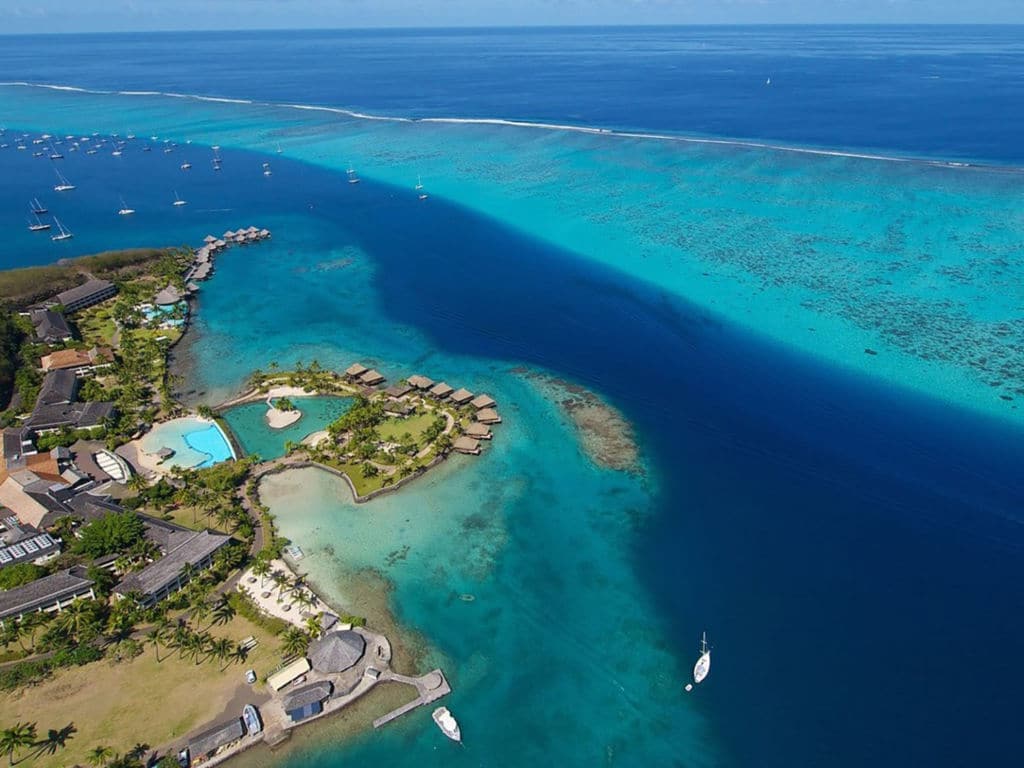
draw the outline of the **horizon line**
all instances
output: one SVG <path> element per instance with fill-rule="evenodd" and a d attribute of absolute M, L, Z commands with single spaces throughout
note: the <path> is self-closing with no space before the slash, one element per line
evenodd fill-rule
<path fill-rule="evenodd" d="M 474 31 L 547 30 L 583 30 L 711 28 L 919 28 L 1024 28 L 1024 23 L 992 22 L 752 22 L 740 23 L 709 22 L 621 24 L 521 24 L 413 25 L 325 27 L 274 27 L 270 26 L 248 27 L 235 27 L 215 26 L 185 29 L 172 28 L 94 30 L 88 31 L 0 32 L 0 37 L 93 36 L 127 34 L 192 34 L 254 32 L 357 32 Z"/>

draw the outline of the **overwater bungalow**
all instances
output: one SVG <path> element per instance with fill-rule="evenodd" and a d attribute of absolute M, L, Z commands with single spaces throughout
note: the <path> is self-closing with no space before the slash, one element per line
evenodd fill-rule
<path fill-rule="evenodd" d="M 270 231 L 266 229 L 262 229 L 261 231 L 260 229 L 259 235 L 261 239 L 267 239 L 271 237 L 271 235 Z"/>
<path fill-rule="evenodd" d="M 385 377 L 377 371 L 372 369 L 362 374 L 359 378 L 360 383 L 367 386 L 375 386 L 385 381 Z"/>
<path fill-rule="evenodd" d="M 478 411 L 476 415 L 476 421 L 483 424 L 494 424 L 501 423 L 501 419 L 496 410 L 492 408 L 485 408 Z"/>
<path fill-rule="evenodd" d="M 452 445 L 453 449 L 460 453 L 470 455 L 478 455 L 481 453 L 479 440 L 464 435 L 457 438 Z"/>
<path fill-rule="evenodd" d="M 489 396 L 485 394 L 480 394 L 471 401 L 471 405 L 478 410 L 486 408 L 493 408 L 496 404 L 494 400 Z"/>
<path fill-rule="evenodd" d="M 354 379 L 360 377 L 370 369 L 358 363 L 354 363 L 345 370 L 345 376 Z"/>
<path fill-rule="evenodd" d="M 434 386 L 435 382 L 426 376 L 418 375 L 409 376 L 407 380 L 409 384 L 418 389 L 425 390 L 429 389 Z"/>
<path fill-rule="evenodd" d="M 395 384 L 385 389 L 385 394 L 389 397 L 395 399 L 399 399 L 404 397 L 412 391 L 413 387 L 408 384 Z"/>
<path fill-rule="evenodd" d="M 206 245 L 210 245 L 216 242 L 216 238 L 212 235 L 208 235 L 204 238 L 204 242 Z"/>
<path fill-rule="evenodd" d="M 445 382 L 439 382 L 429 389 L 429 393 L 433 396 L 439 399 L 444 399 L 451 395 L 455 390 Z"/>
<path fill-rule="evenodd" d="M 476 422 L 469 425 L 465 430 L 465 435 L 478 440 L 488 440 L 492 439 L 492 433 L 490 429 L 487 425 L 477 422 Z"/>
<path fill-rule="evenodd" d="M 473 399 L 474 394 L 463 388 L 461 388 L 449 396 L 450 400 L 457 405 L 464 405 L 468 403 Z"/>

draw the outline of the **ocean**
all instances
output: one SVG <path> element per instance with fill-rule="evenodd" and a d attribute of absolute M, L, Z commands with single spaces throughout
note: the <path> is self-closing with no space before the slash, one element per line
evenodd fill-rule
<path fill-rule="evenodd" d="M 271 242 L 226 253 L 198 296 L 196 321 L 179 356 L 192 375 L 191 401 L 215 402 L 238 389 L 251 369 L 272 362 L 371 363 L 392 378 L 417 371 L 494 395 L 506 419 L 484 457 L 456 459 L 399 494 L 356 507 L 333 479 L 310 471 L 268 481 L 266 495 L 318 583 L 358 613 L 351 574 L 370 567 L 392 582 L 391 605 L 450 675 L 467 748 L 449 751 L 424 712 L 352 742 L 313 741 L 283 758 L 288 766 L 334 766 L 361 760 L 397 765 L 1004 765 L 1016 756 L 1021 614 L 1024 352 L 1020 129 L 1024 123 L 1023 28 L 674 28 L 285 33 L 4 38 L 0 79 L 83 88 L 87 91 L 1 86 L 0 217 L 2 263 L 15 266 L 116 247 L 200 242 L 204 235 L 251 224 L 273 230 Z M 590 388 L 630 419 L 642 452 L 639 472 L 603 469 L 584 452 L 551 378 Z M 79 188 L 58 199 L 50 161 L 13 148 L 18 132 L 138 134 L 121 157 L 68 152 L 59 167 Z M 61 245 L 23 231 L 25 202 L 40 195 L 77 236 Z M 693 694 L 682 692 L 704 629 L 714 646 L 712 674 Z M 552 129 L 491 123 L 494 118 L 558 124 Z M 127 222 L 114 214 L 122 196 L 139 212 Z M 222 146 L 223 171 L 210 167 L 213 144 Z M 411 186 L 421 177 L 431 198 L 420 202 Z M 362 184 L 345 185 L 345 168 L 357 168 Z"/>

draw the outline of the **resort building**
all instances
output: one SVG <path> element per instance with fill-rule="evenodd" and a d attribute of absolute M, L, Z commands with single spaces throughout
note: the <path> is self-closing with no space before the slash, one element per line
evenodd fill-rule
<path fill-rule="evenodd" d="M 175 305 L 182 301 L 184 297 L 173 285 L 169 285 L 156 294 L 154 298 L 154 304 L 161 306 L 170 306 Z"/>
<path fill-rule="evenodd" d="M 27 614 L 35 612 L 58 612 L 76 600 L 86 598 L 95 599 L 92 580 L 86 578 L 84 568 L 75 567 L 37 580 L 25 585 L 0 593 L 0 627 L 8 620 L 19 620 Z"/>
<path fill-rule="evenodd" d="M 496 404 L 494 400 L 489 396 L 485 394 L 480 394 L 471 401 L 471 405 L 478 410 L 486 408 L 493 408 Z"/>
<path fill-rule="evenodd" d="M 460 388 L 449 396 L 450 401 L 460 406 L 468 403 L 473 399 L 474 395 L 464 388 Z"/>
<path fill-rule="evenodd" d="M 476 421 L 485 424 L 496 424 L 501 422 L 501 419 L 496 410 L 492 408 L 483 408 L 476 413 Z"/>
<path fill-rule="evenodd" d="M 63 369 L 48 372 L 45 377 L 34 410 L 23 426 L 38 432 L 56 431 L 64 427 L 81 429 L 99 426 L 114 413 L 114 404 L 107 402 L 75 402 L 78 381 L 74 371 Z"/>
<path fill-rule="evenodd" d="M 38 341 L 49 344 L 65 343 L 73 338 L 71 331 L 63 315 L 50 309 L 38 309 L 30 312 L 29 316 L 34 328 L 35 337 Z"/>
<path fill-rule="evenodd" d="M 117 291 L 116 286 L 109 281 L 92 279 L 84 284 L 58 294 L 52 301 L 56 304 L 62 306 L 67 315 L 94 305 L 113 297 Z"/>
<path fill-rule="evenodd" d="M 290 693 L 282 699 L 282 707 L 288 717 L 293 723 L 300 722 L 321 713 L 323 709 L 324 702 L 329 699 L 333 691 L 333 685 L 329 680 L 325 680 L 301 687 Z"/>
<path fill-rule="evenodd" d="M 460 453 L 472 455 L 480 455 L 480 444 L 478 440 L 467 436 L 460 436 L 453 442 L 452 446 L 454 450 Z"/>
<path fill-rule="evenodd" d="M 283 688 L 301 676 L 307 674 L 312 668 L 308 659 L 303 657 L 287 664 L 269 675 L 267 679 L 267 683 L 273 690 L 277 691 Z"/>
<path fill-rule="evenodd" d="M 356 379 L 366 373 L 369 369 L 358 363 L 354 363 L 345 370 L 345 376 L 351 379 Z"/>
<path fill-rule="evenodd" d="M 0 568 L 27 562 L 42 564 L 60 553 L 60 544 L 53 537 L 30 526 L 21 524 L 15 516 L 11 515 L 0 521 Z"/>
<path fill-rule="evenodd" d="M 40 358 L 40 366 L 45 373 L 53 370 L 73 370 L 77 371 L 81 369 L 98 367 L 110 365 L 114 359 L 113 351 L 109 348 L 94 347 L 89 350 L 67 349 L 55 351 Z"/>
<path fill-rule="evenodd" d="M 454 392 L 454 389 L 445 382 L 439 382 L 429 389 L 429 393 L 433 396 L 439 399 L 445 399 Z"/>
<path fill-rule="evenodd" d="M 149 607 L 179 590 L 189 581 L 186 565 L 194 571 L 204 570 L 212 565 L 214 555 L 231 541 L 230 536 L 209 531 L 195 532 L 184 530 L 173 530 L 167 534 L 165 555 L 139 571 L 130 573 L 113 589 L 114 593 L 123 598 L 133 595 L 143 607 Z"/>
<path fill-rule="evenodd" d="M 395 399 L 399 399 L 404 397 L 412 391 L 413 387 L 408 384 L 395 384 L 385 389 L 384 392 L 389 398 Z"/>
<path fill-rule="evenodd" d="M 465 430 L 465 435 L 471 438 L 479 440 L 488 440 L 492 439 L 492 434 L 490 428 L 486 425 L 479 422 L 476 422 L 469 425 Z"/>
<path fill-rule="evenodd" d="M 193 764 L 213 756 L 218 750 L 239 740 L 245 736 L 246 732 L 242 719 L 238 717 L 200 733 L 189 742 L 188 746 L 189 758 Z"/>
<path fill-rule="evenodd" d="M 358 377 L 360 383 L 367 386 L 374 386 L 384 382 L 385 381 L 385 377 L 377 371 L 372 369 L 367 371 Z"/>
<path fill-rule="evenodd" d="M 365 652 L 366 640 L 362 635 L 352 629 L 330 631 L 309 645 L 308 655 L 313 669 L 318 672 L 328 674 L 335 674 L 343 672 L 356 665 Z"/>
<path fill-rule="evenodd" d="M 435 382 L 429 378 L 418 374 L 408 377 L 407 381 L 409 384 L 418 389 L 423 390 L 427 390 L 434 386 Z"/>

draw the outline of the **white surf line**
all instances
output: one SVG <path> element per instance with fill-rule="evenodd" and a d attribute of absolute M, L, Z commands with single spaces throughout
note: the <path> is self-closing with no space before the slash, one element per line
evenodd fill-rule
<path fill-rule="evenodd" d="M 386 122 L 486 125 L 569 132 L 656 141 L 725 146 L 828 157 L 836 157 L 898 163 L 908 163 L 955 169 L 980 169 L 1019 173 L 1024 172 L 1022 167 L 871 153 L 796 146 L 751 140 L 700 137 L 644 132 L 628 131 L 606 128 L 498 118 L 472 118 L 438 117 L 412 118 L 364 113 L 337 107 L 251 100 L 156 91 L 117 91 L 85 88 L 74 86 L 13 81 L 0 83 L 0 87 L 6 86 L 36 88 L 100 95 L 152 96 L 194 100 L 207 102 L 289 109 L 337 114 L 355 119 Z"/>

